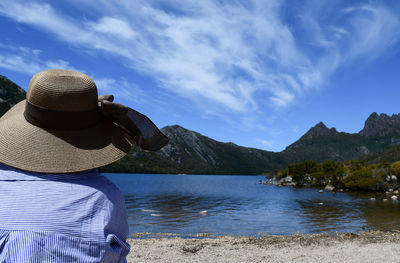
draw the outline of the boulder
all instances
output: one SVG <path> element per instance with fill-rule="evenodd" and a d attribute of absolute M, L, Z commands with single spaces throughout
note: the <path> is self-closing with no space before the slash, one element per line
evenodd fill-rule
<path fill-rule="evenodd" d="M 293 181 L 292 177 L 290 176 L 288 176 L 284 178 L 284 182 L 287 183 L 292 183 Z"/>
<path fill-rule="evenodd" d="M 336 188 L 331 185 L 326 185 L 325 188 L 325 190 L 332 191 Z"/>

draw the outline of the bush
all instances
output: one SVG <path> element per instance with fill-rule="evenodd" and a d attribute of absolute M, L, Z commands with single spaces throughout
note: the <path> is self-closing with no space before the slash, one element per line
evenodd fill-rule
<path fill-rule="evenodd" d="M 382 182 L 381 178 L 379 178 L 373 175 L 371 169 L 368 167 L 363 167 L 360 169 L 355 171 L 346 177 L 345 177 L 343 181 L 345 186 L 348 188 L 352 189 L 365 190 L 377 190 L 378 186 Z"/>

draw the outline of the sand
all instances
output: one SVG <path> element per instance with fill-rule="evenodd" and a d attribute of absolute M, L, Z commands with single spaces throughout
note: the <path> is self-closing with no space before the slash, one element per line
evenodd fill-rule
<path fill-rule="evenodd" d="M 222 237 L 188 238 L 173 237 L 173 235 L 156 235 L 149 237 L 137 234 L 133 239 L 128 240 L 132 247 L 128 259 L 128 263 L 139 262 L 257 262 L 305 262 L 309 263 L 316 262 L 320 263 L 353 262 L 367 263 L 371 262 L 400 263 L 400 232 L 390 232 L 370 231 L 358 234 L 348 233 L 340 233 L 333 235 L 326 234 L 281 236 L 247 237 L 238 237 L 226 236 Z"/>

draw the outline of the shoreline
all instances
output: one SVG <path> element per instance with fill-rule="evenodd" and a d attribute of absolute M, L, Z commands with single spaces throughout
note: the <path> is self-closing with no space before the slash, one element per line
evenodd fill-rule
<path fill-rule="evenodd" d="M 385 232 L 381 231 L 368 231 L 357 233 L 353 232 L 329 234 L 325 233 L 319 234 L 297 234 L 286 236 L 267 235 L 258 237 L 244 236 L 208 236 L 207 234 L 191 235 L 190 238 L 180 237 L 173 233 L 161 234 L 154 234 L 142 233 L 136 234 L 128 241 L 131 246 L 131 251 L 127 258 L 129 263 L 134 262 L 322 262 L 326 263 L 347 262 L 400 262 L 400 231 Z"/>

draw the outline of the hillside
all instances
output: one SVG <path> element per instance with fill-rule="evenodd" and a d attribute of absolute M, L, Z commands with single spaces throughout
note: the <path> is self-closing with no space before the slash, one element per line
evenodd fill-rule
<path fill-rule="evenodd" d="M 26 93 L 25 91 L 13 82 L 1 75 L 0 76 L 0 116 L 1 116 L 17 103 L 25 99 Z"/>
<path fill-rule="evenodd" d="M 193 131 L 188 130 L 177 125 L 163 127 L 162 131 L 171 139 L 169 144 L 160 151 L 154 153 L 144 152 L 134 148 L 131 154 L 118 162 L 103 168 L 104 171 L 148 173 L 195 173 L 218 174 L 258 174 L 284 168 L 287 164 L 310 160 L 321 162 L 327 160 L 341 161 L 350 160 L 356 160 L 362 158 L 369 162 L 377 162 L 383 160 L 397 161 L 400 154 L 400 114 L 391 115 L 372 113 L 365 122 L 363 129 L 357 133 L 338 132 L 335 128 L 328 128 L 322 121 L 313 127 L 300 138 L 281 152 L 272 152 L 239 146 L 233 143 L 227 143 L 219 142 Z M 25 98 L 26 94 L 24 90 L 5 77 L 0 75 L 0 116 L 4 114 L 9 108 Z"/>
<path fill-rule="evenodd" d="M 259 174 L 277 168 L 282 169 L 286 163 L 279 155 L 275 153 L 252 148 L 241 147 L 233 143 L 224 143 L 213 140 L 196 132 L 185 129 L 177 125 L 172 126 L 167 126 L 161 129 L 170 139 L 170 143 L 160 151 L 155 153 L 135 151 L 129 156 L 120 161 L 105 168 L 104 171 L 131 171 L 149 173 L 161 172 L 164 173 L 192 173 L 215 174 Z"/>
<path fill-rule="evenodd" d="M 320 162 L 329 159 L 336 161 L 353 160 L 358 159 L 365 155 L 382 150 L 390 146 L 395 145 L 400 143 L 400 115 L 394 115 L 390 116 L 383 114 L 372 113 L 366 121 L 363 129 L 358 133 L 353 133 L 337 132 L 335 128 L 328 129 L 322 122 L 312 128 L 297 141 L 289 146 L 281 153 L 285 155 L 285 158 L 293 162 L 298 162 L 306 160 L 313 160 Z"/>

